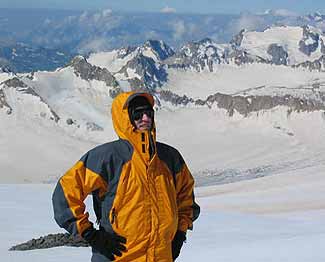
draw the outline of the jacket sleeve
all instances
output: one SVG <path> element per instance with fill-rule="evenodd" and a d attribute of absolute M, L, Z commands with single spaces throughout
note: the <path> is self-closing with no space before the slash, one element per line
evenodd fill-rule
<path fill-rule="evenodd" d="M 89 168 L 87 166 L 88 153 L 60 178 L 53 193 L 52 198 L 54 213 L 54 217 L 59 226 L 65 229 L 70 233 L 74 235 L 82 234 L 86 229 L 92 226 L 92 223 L 88 220 L 89 214 L 85 210 L 85 206 L 84 201 L 89 194 L 96 190 L 102 195 L 107 191 L 107 183 L 100 174 Z M 102 166 L 100 159 L 98 166 Z"/>
<path fill-rule="evenodd" d="M 178 224 L 178 230 L 185 232 L 189 229 L 192 230 L 193 226 L 193 222 L 197 219 L 200 213 L 200 209 L 199 205 L 195 202 L 194 191 L 194 179 L 185 163 L 184 163 L 180 171 L 176 176 L 176 191 L 177 197 L 178 215 L 179 219 Z"/>

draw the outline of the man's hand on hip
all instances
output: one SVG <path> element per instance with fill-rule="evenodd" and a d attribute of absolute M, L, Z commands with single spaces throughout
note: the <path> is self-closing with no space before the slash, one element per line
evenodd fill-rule
<path fill-rule="evenodd" d="M 97 230 L 93 228 L 90 228 L 85 231 L 82 235 L 82 236 L 89 244 L 92 247 L 100 253 L 105 256 L 109 259 L 111 260 L 115 260 L 114 256 L 118 256 L 118 257 L 122 256 L 122 252 L 126 251 L 126 247 L 122 244 L 126 244 L 126 240 L 125 238 L 114 233 L 113 234 L 105 231 L 104 229 Z"/>

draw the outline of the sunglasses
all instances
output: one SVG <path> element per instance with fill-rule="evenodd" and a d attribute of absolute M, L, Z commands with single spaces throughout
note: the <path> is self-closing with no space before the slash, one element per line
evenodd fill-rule
<path fill-rule="evenodd" d="M 133 114 L 133 119 L 134 121 L 138 121 L 138 120 L 142 119 L 143 115 L 146 114 L 149 118 L 153 118 L 154 114 L 154 110 L 150 108 L 145 108 L 147 109 L 142 109 L 134 111 Z"/>

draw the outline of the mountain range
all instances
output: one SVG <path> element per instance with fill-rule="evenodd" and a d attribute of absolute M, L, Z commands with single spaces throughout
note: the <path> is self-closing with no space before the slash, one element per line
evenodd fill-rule
<path fill-rule="evenodd" d="M 284 105 L 288 105 L 295 110 L 305 110 L 310 111 L 324 109 L 325 96 L 323 88 L 324 78 L 316 78 L 311 82 L 303 83 L 303 87 L 272 86 L 272 97 L 281 96 L 277 101 L 268 102 L 264 96 L 270 96 L 268 86 L 250 87 L 235 93 L 240 99 L 230 94 L 206 93 L 206 97 L 198 98 L 164 87 L 170 85 L 170 77 L 175 71 L 180 75 L 188 73 L 215 75 L 222 68 L 226 67 L 235 69 L 255 65 L 267 65 L 273 68 L 278 66 L 294 72 L 294 68 L 302 68 L 302 70 L 315 71 L 321 75 L 325 68 L 325 37 L 318 29 L 306 26 L 302 27 L 280 26 L 268 28 L 261 32 L 243 30 L 231 40 L 229 44 L 219 44 L 208 38 L 195 42 L 191 42 L 183 46 L 179 50 L 174 50 L 163 41 L 149 40 L 141 46 L 121 48 L 107 52 L 92 53 L 88 56 L 76 56 L 66 66 L 53 71 L 41 71 L 22 74 L 10 73 L 7 67 L 3 67 L 3 74 L 7 79 L 1 82 L 2 98 L 2 107 L 6 107 L 9 113 L 13 110 L 5 95 L 7 89 L 14 88 L 18 92 L 37 97 L 41 103 L 47 103 L 56 116 L 46 113 L 51 118 L 58 120 L 60 115 L 60 110 L 51 96 L 55 89 L 67 94 L 73 89 L 81 90 L 84 85 L 84 99 L 89 100 L 93 95 L 95 99 L 100 99 L 100 103 L 92 101 L 94 105 L 100 107 L 107 104 L 107 98 L 113 99 L 118 93 L 129 90 L 140 89 L 159 94 L 160 99 L 171 102 L 175 105 L 187 105 L 188 103 L 202 106 L 217 102 L 230 112 L 234 110 L 246 115 L 252 111 Z M 63 54 L 57 53 L 58 56 L 67 57 Z M 264 98 L 264 103 L 258 100 Z M 287 95 L 286 99 L 282 98 Z"/>
<path fill-rule="evenodd" d="M 35 174 L 33 180 L 28 175 L 25 181 L 52 181 L 57 179 L 57 172 L 52 172 L 47 169 L 58 168 L 61 173 L 76 156 L 91 145 L 106 141 L 115 137 L 111 124 L 109 109 L 113 99 L 120 92 L 132 90 L 145 90 L 155 95 L 158 124 L 163 132 L 162 139 L 175 139 L 176 146 L 179 141 L 172 130 L 180 130 L 176 133 L 184 133 L 191 114 L 195 115 L 196 125 L 190 128 L 191 132 L 199 132 L 203 127 L 208 132 L 205 138 L 214 137 L 211 127 L 218 123 L 226 126 L 232 134 L 234 122 L 241 126 L 248 124 L 258 133 L 260 120 L 268 127 L 267 135 L 285 138 L 289 144 L 286 150 L 290 150 L 292 141 L 299 141 L 301 135 L 305 136 L 305 127 L 300 127 L 301 123 L 306 122 L 316 126 L 314 139 L 321 140 L 325 114 L 324 36 L 317 28 L 307 27 L 278 26 L 268 28 L 260 32 L 243 30 L 227 44 L 219 44 L 207 38 L 197 42 L 191 42 L 175 50 L 160 40 L 150 40 L 138 47 L 123 47 L 106 52 L 91 53 L 87 56 L 76 56 L 65 66 L 52 71 L 40 71 L 24 73 L 12 73 L 7 67 L 3 67 L 0 74 L 0 113 L 2 150 L 9 157 L 1 160 L 1 165 L 10 169 L 14 165 L 12 161 L 37 161 L 33 156 L 43 160 L 38 164 L 28 165 L 34 168 L 25 172 Z M 239 172 L 226 169 L 237 165 L 222 156 L 223 162 L 216 171 L 214 162 L 207 158 L 204 163 L 193 161 L 193 169 L 199 178 L 200 184 L 221 173 L 221 184 Z M 278 165 L 267 168 L 262 160 L 260 166 L 256 167 L 256 159 L 251 169 L 244 171 L 244 178 L 261 176 L 277 171 Z M 70 145 L 65 153 L 52 157 L 53 152 L 58 150 L 62 144 Z M 174 128 L 170 129 L 168 123 L 174 116 L 183 114 Z M 191 156 L 191 146 L 197 146 L 194 141 L 186 145 L 185 153 Z M 215 137 L 213 142 L 206 140 L 206 146 L 213 144 L 222 142 Z M 279 159 L 280 165 L 286 168 L 291 165 Z M 13 172 L 20 173 L 23 167 L 17 166 Z M 317 147 L 322 145 L 311 140 L 310 144 Z M 237 157 L 238 164 L 242 162 L 240 153 Z M 261 137 L 256 132 L 255 137 Z M 33 141 L 39 141 L 36 146 Z"/>
<path fill-rule="evenodd" d="M 122 13 L 109 10 L 80 12 L 82 11 L 22 9 L 0 9 L 0 64 L 7 65 L 16 72 L 25 72 L 41 70 L 53 70 L 58 67 L 64 66 L 75 54 L 88 55 L 93 52 L 110 51 L 122 47 L 143 45 L 148 39 L 160 39 L 176 50 L 190 42 L 197 42 L 203 39 L 208 38 L 219 44 L 230 42 L 236 34 L 243 30 L 259 32 L 273 26 L 307 26 L 316 28 L 322 33 L 325 29 L 324 15 L 317 13 L 301 16 L 279 10 L 269 10 L 261 14 L 243 13 L 236 15 L 217 14 L 205 15 L 166 13 Z"/>

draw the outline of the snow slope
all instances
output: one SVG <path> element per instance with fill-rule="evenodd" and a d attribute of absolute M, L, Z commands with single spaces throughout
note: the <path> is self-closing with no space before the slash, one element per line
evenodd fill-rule
<path fill-rule="evenodd" d="M 26 119 L 23 125 L 16 115 L 13 120 L 9 116 L 0 114 L 1 127 L 0 130 L 0 143 L 1 147 L 0 160 L 2 173 L 1 178 L 1 183 L 47 183 L 56 181 L 58 177 L 62 175 L 73 163 L 77 161 L 86 150 L 95 145 L 89 141 L 79 140 L 69 135 L 52 122 L 44 126 L 44 122 L 33 119 Z"/>
<path fill-rule="evenodd" d="M 181 106 L 177 107 L 160 100 L 162 107 L 156 111 L 157 139 L 175 146 L 182 153 L 193 173 L 198 176 L 199 185 L 222 183 L 223 182 L 274 174 L 297 166 L 313 165 L 324 161 L 325 135 L 325 117 L 322 111 L 310 113 L 293 113 L 289 116 L 286 108 L 275 108 L 271 110 L 252 113 L 246 118 L 236 113 L 232 118 L 222 109 L 217 108 L 215 104 L 211 108 L 198 106 Z M 53 181 L 62 175 L 64 171 L 82 156 L 88 150 L 97 145 L 116 138 L 111 121 L 110 108 L 112 100 L 108 95 L 108 87 L 101 82 L 96 80 L 86 81 L 76 76 L 69 67 L 53 72 L 35 72 L 31 81 L 24 75 L 24 81 L 35 89 L 44 100 L 59 116 L 60 120 L 56 123 L 26 109 L 22 103 L 10 116 L 0 110 L 0 142 L 1 146 L 0 155 L 1 167 L 7 175 L 0 178 L 1 183 L 32 181 L 36 182 Z M 204 99 L 209 95 L 219 92 L 227 94 L 250 94 L 271 95 L 287 93 L 298 96 L 311 95 L 315 90 L 325 92 L 325 74 L 320 72 L 311 72 L 299 69 L 292 69 L 284 67 L 256 64 L 239 67 L 222 65 L 213 73 L 200 73 L 171 70 L 168 84 L 162 87 L 180 95 Z M 89 128 L 92 124 L 103 129 L 99 130 Z M 67 119 L 71 119 L 71 125 L 67 124 Z M 10 101 L 14 104 L 15 96 Z M 41 164 L 35 164 L 41 159 Z"/>
<path fill-rule="evenodd" d="M 92 53 L 88 59 L 88 61 L 92 64 L 103 68 L 107 68 L 110 72 L 114 73 L 118 72 L 121 68 L 127 64 L 127 62 L 134 58 L 138 52 L 138 51 L 131 52 L 131 53 L 127 55 L 122 58 L 119 58 L 120 52 L 116 50 L 109 52 L 104 52 Z"/>
<path fill-rule="evenodd" d="M 25 77 L 24 81 L 33 87 L 38 94 L 40 94 L 62 119 L 66 120 L 68 118 L 80 120 L 83 122 L 96 122 L 99 126 L 104 126 L 107 112 L 112 100 L 109 96 L 109 89 L 104 82 L 95 80 L 86 81 L 75 75 L 72 67 L 68 67 L 52 72 L 36 72 L 33 77 L 33 81 Z"/>
<path fill-rule="evenodd" d="M 187 242 L 185 243 L 178 261 L 212 261 L 247 262 L 258 261 L 276 262 L 280 261 L 295 262 L 322 262 L 325 258 L 323 247 L 325 240 L 325 210 L 318 208 L 312 210 L 305 206 L 303 208 L 291 203 L 286 186 L 291 182 L 280 177 L 299 177 L 295 186 L 308 184 L 310 177 L 297 174 L 288 174 L 283 176 L 279 176 L 276 191 L 271 180 L 259 179 L 252 181 L 237 183 L 223 187 L 219 190 L 215 188 L 203 188 L 199 190 L 197 199 L 202 209 L 201 215 L 195 224 L 193 232 L 189 232 Z M 90 261 L 90 248 L 85 248 L 62 247 L 49 249 L 28 251 L 7 251 L 11 246 L 50 233 L 63 232 L 54 222 L 51 204 L 51 194 L 55 185 L 35 185 L 0 185 L 0 209 L 1 213 L 0 224 L 2 231 L 0 238 L 0 253 L 2 261 L 31 261 L 35 262 L 52 261 Z M 323 208 L 325 191 L 304 191 L 305 186 L 298 188 L 301 195 L 307 195 Z M 287 212 L 284 213 L 273 207 L 272 202 L 279 202 L 279 195 L 286 195 Z M 320 183 L 324 189 L 324 179 L 320 179 Z M 230 205 L 231 208 L 223 208 L 222 205 Z M 235 208 L 240 205 L 248 208 Z M 88 199 L 87 206 L 92 202 Z M 269 196 L 264 200 L 263 195 Z M 94 219 L 93 212 L 90 219 Z"/>
<path fill-rule="evenodd" d="M 183 108 L 175 110 L 168 117 L 163 117 L 164 112 L 159 112 L 157 118 L 158 138 L 175 146 L 181 150 L 191 169 L 202 183 L 210 178 L 213 184 L 221 176 L 225 178 L 233 176 L 246 176 L 278 174 L 285 170 L 300 168 L 316 165 L 323 165 L 325 158 L 325 145 L 324 140 L 325 132 L 325 115 L 321 112 L 293 114 L 287 119 L 286 108 L 277 108 L 271 111 L 252 114 L 246 118 L 238 114 L 230 119 L 224 111 L 217 108 L 210 109 L 206 108 Z M 206 176 L 213 176 L 207 179 Z M 177 125 L 170 124 L 177 123 Z"/>
<path fill-rule="evenodd" d="M 259 89 L 259 95 L 274 95 L 282 93 L 302 95 L 305 87 L 311 89 L 313 84 L 320 83 L 322 90 L 325 91 L 325 76 L 324 72 L 310 71 L 306 69 L 296 68 L 292 68 L 284 66 L 278 66 L 263 64 L 248 64 L 239 66 L 231 65 L 221 65 L 215 65 L 215 72 L 199 72 L 169 69 L 168 74 L 168 81 L 161 89 L 167 89 L 181 96 L 184 94 L 195 99 L 205 99 L 210 95 L 218 92 L 226 94 L 243 94 L 245 90 L 247 94 L 254 94 L 250 92 Z M 282 87 L 287 88 L 284 90 L 278 91 Z"/>

